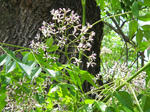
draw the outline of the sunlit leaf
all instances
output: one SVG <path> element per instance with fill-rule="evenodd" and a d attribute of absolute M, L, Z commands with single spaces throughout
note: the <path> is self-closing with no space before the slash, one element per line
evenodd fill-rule
<path fill-rule="evenodd" d="M 32 80 L 37 77 L 38 77 L 42 70 L 40 67 L 36 68 L 32 73 Z"/>
<path fill-rule="evenodd" d="M 13 63 L 13 61 L 7 65 L 6 66 L 6 73 L 10 73 L 11 72 L 15 69 L 16 65 L 16 64 L 15 60 Z"/>
<path fill-rule="evenodd" d="M 1 47 L 9 57 L 10 57 L 17 62 L 17 61 L 19 62 L 21 61 L 17 58 L 16 57 L 13 52 L 9 50 L 6 48 Z"/>
<path fill-rule="evenodd" d="M 85 104 L 92 104 L 96 101 L 93 99 L 85 99 L 84 103 L 85 101 Z"/>
<path fill-rule="evenodd" d="M 95 102 L 96 106 L 98 109 L 99 110 L 102 112 L 106 112 L 105 111 L 107 107 L 106 104 L 100 101 L 99 102 Z"/>
<path fill-rule="evenodd" d="M 4 54 L 0 56 L 0 67 L 1 65 L 2 67 L 3 63 L 4 65 L 7 60 L 8 56 L 5 54 Z"/>
<path fill-rule="evenodd" d="M 104 10 L 105 4 L 105 0 L 96 0 L 97 5 L 101 7 L 101 10 Z"/>
<path fill-rule="evenodd" d="M 96 85 L 93 80 L 94 76 L 87 72 L 88 71 L 80 70 L 81 77 L 82 83 L 86 80 L 87 81 L 91 84 L 96 87 Z"/>
<path fill-rule="evenodd" d="M 35 66 L 35 61 L 31 66 L 21 63 L 22 62 L 18 62 L 19 65 L 23 71 L 27 74 L 29 78 L 31 78 L 31 74 L 33 69 Z"/>
<path fill-rule="evenodd" d="M 144 25 L 142 26 L 143 30 L 148 31 L 150 31 L 150 25 Z"/>
<path fill-rule="evenodd" d="M 139 16 L 139 18 L 138 19 L 142 21 L 150 21 L 150 13 L 148 13 L 143 16 Z"/>
<path fill-rule="evenodd" d="M 117 92 L 118 91 L 114 92 L 114 95 L 118 100 L 121 104 L 132 110 L 133 108 L 133 102 L 131 97 L 129 93 L 125 91 L 121 91 Z"/>

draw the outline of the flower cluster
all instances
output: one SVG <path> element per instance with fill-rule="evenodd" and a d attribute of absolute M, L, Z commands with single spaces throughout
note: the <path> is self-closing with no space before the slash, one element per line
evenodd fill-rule
<path fill-rule="evenodd" d="M 9 85 L 6 87 L 7 93 L 6 92 L 7 96 L 6 100 L 7 104 L 3 110 L 3 112 L 9 112 L 7 111 L 16 112 L 23 112 L 25 110 L 29 112 L 32 110 L 33 110 L 38 107 L 44 107 L 44 105 L 40 104 L 37 99 L 36 100 L 37 95 L 47 97 L 43 95 L 47 94 L 47 90 L 46 92 L 47 87 L 51 85 L 52 83 L 49 76 L 47 76 L 44 81 L 39 83 L 39 85 L 38 85 L 36 80 L 33 80 L 33 82 L 28 84 L 26 83 L 28 79 L 25 78 L 23 79 L 20 78 L 19 81 Z"/>
<path fill-rule="evenodd" d="M 112 50 L 111 50 L 108 48 L 104 46 L 101 50 L 101 51 L 102 56 L 104 54 L 112 54 Z"/>
<path fill-rule="evenodd" d="M 73 63 L 81 63 L 81 59 L 77 59 L 77 54 L 81 53 L 79 52 L 85 53 L 83 52 L 88 51 L 91 49 L 94 36 L 95 36 L 95 32 L 93 31 L 89 31 L 90 28 L 92 28 L 92 24 L 91 26 L 88 22 L 85 27 L 81 25 L 80 16 L 76 13 L 75 12 L 70 10 L 71 9 L 60 8 L 56 10 L 52 9 L 50 12 L 52 16 L 52 21 L 50 22 L 43 22 L 41 28 L 39 28 L 43 36 L 43 37 L 38 34 L 36 35 L 35 40 L 32 41 L 30 47 L 37 53 L 38 53 L 38 49 L 41 49 L 45 51 L 46 55 L 47 58 L 49 53 L 48 51 L 47 53 L 47 49 L 51 49 L 44 43 L 46 39 L 51 38 L 56 42 L 52 43 L 58 46 L 59 46 L 59 52 L 61 49 L 63 53 L 64 51 L 69 53 L 70 55 L 72 52 L 72 55 L 67 56 L 70 57 L 76 57 L 73 59 L 75 59 Z M 89 62 L 87 63 L 87 67 L 96 65 L 95 64 L 95 58 L 96 54 L 94 53 L 93 52 L 91 56 L 89 56 Z"/>
<path fill-rule="evenodd" d="M 128 68 L 126 64 L 120 64 L 116 62 L 114 62 L 114 66 L 110 68 L 105 68 L 104 76 L 103 74 L 101 74 L 105 80 L 104 79 L 104 83 L 108 81 L 109 80 L 117 82 L 116 83 L 116 85 L 118 81 L 119 84 L 125 82 L 128 78 L 132 76 L 132 74 L 136 72 L 134 69 L 130 68 Z M 136 86 L 135 87 L 134 89 L 139 90 L 138 88 L 144 89 L 145 87 L 146 82 L 145 81 L 146 74 L 147 73 L 144 72 L 140 73 L 134 80 L 133 78 L 132 84 Z"/>

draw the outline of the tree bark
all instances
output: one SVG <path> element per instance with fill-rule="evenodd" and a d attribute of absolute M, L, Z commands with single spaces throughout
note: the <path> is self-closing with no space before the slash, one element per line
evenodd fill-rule
<path fill-rule="evenodd" d="M 38 30 L 38 29 L 43 21 L 50 21 L 51 16 L 49 11 L 53 9 L 64 8 L 69 8 L 73 10 L 82 16 L 82 9 L 81 0 L 7 0 L 7 2 L 0 1 L 0 13 L 1 11 L 0 18 L 0 42 L 18 45 L 24 46 L 28 46 L 29 45 L 31 40 L 33 40 Z M 97 54 L 96 59 L 96 66 L 87 68 L 86 64 L 87 60 L 84 56 L 83 58 L 83 62 L 82 69 L 87 70 L 91 73 L 95 75 L 99 73 L 100 69 L 100 60 L 99 56 L 100 52 L 100 47 L 103 36 L 103 23 L 101 22 L 93 27 L 92 30 L 96 31 L 96 37 L 95 35 L 94 40 L 91 51 L 86 53 L 89 55 L 94 51 Z M 90 23 L 91 24 L 100 19 L 100 11 L 99 7 L 96 6 L 96 4 L 95 0 L 87 0 L 86 9 L 86 21 Z M 87 91 L 88 85 L 89 84 L 85 84 L 84 86 Z"/>

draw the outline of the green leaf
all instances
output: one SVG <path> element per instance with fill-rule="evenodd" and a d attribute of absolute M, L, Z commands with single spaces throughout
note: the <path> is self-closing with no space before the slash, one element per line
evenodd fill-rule
<path fill-rule="evenodd" d="M 48 38 L 46 41 L 46 45 L 49 47 L 51 47 L 53 43 L 53 38 L 51 37 L 52 38 Z"/>
<path fill-rule="evenodd" d="M 1 57 L 0 55 L 0 66 L 4 65 L 8 58 L 9 57 L 5 54 L 4 53 Z"/>
<path fill-rule="evenodd" d="M 120 9 L 121 9 L 120 1 L 118 0 L 111 0 L 111 6 L 113 11 L 115 12 Z"/>
<path fill-rule="evenodd" d="M 32 80 L 37 77 L 38 77 L 42 70 L 39 66 L 38 68 L 37 68 L 33 71 L 31 77 L 32 75 Z"/>
<path fill-rule="evenodd" d="M 150 31 L 150 25 L 144 25 L 142 26 L 143 30 L 148 31 Z"/>
<path fill-rule="evenodd" d="M 129 27 L 129 38 L 132 40 L 133 37 L 138 28 L 138 22 L 136 20 L 132 20 L 131 22 L 130 20 Z"/>
<path fill-rule="evenodd" d="M 139 9 L 138 2 L 136 1 L 134 1 L 133 5 L 132 3 L 132 8 L 131 9 L 134 16 L 137 17 L 139 16 Z"/>
<path fill-rule="evenodd" d="M 93 99 L 85 99 L 84 103 L 85 101 L 85 104 L 92 104 L 96 101 Z"/>
<path fill-rule="evenodd" d="M 106 110 L 106 112 L 115 112 L 115 109 L 112 107 L 107 107 Z"/>
<path fill-rule="evenodd" d="M 98 110 L 102 111 L 100 112 L 105 112 L 107 107 L 106 104 L 100 101 L 101 102 L 95 102 L 95 104 Z"/>
<path fill-rule="evenodd" d="M 146 85 L 147 87 L 149 80 L 150 82 L 150 66 L 145 70 L 146 72 L 146 76 L 147 74 L 146 79 Z"/>
<path fill-rule="evenodd" d="M 144 96 L 142 99 L 142 104 L 143 112 L 150 112 L 150 96 Z"/>
<path fill-rule="evenodd" d="M 2 112 L 2 111 L 6 104 L 7 104 L 5 100 L 6 98 L 6 85 L 1 85 L 0 92 L 0 112 Z"/>
<path fill-rule="evenodd" d="M 150 21 L 150 13 L 148 13 L 143 16 L 139 16 L 139 18 L 138 19 L 142 21 Z"/>
<path fill-rule="evenodd" d="M 10 73 L 11 72 L 15 69 L 16 65 L 16 63 L 17 62 L 13 61 L 12 62 L 6 65 L 6 73 Z"/>
<path fill-rule="evenodd" d="M 150 42 L 146 41 L 142 42 L 141 42 L 137 49 L 139 51 L 144 51 L 149 47 L 150 43 Z"/>
<path fill-rule="evenodd" d="M 44 96 L 40 95 L 41 94 L 36 93 L 35 98 L 36 96 L 36 100 L 37 100 L 39 104 L 41 104 L 45 102 L 45 100 Z"/>
<path fill-rule="evenodd" d="M 143 33 L 141 29 L 139 29 L 136 35 L 136 40 L 138 44 L 139 45 L 140 45 L 143 39 Z"/>
<path fill-rule="evenodd" d="M 48 69 L 45 69 L 50 76 L 55 77 L 56 77 L 57 73 L 56 75 L 56 71 Z"/>
<path fill-rule="evenodd" d="M 147 57 L 150 58 L 150 46 L 147 50 Z"/>
<path fill-rule="evenodd" d="M 149 42 L 150 40 L 150 32 L 149 34 L 150 30 L 146 30 L 146 32 L 144 29 L 144 35 Z"/>
<path fill-rule="evenodd" d="M 150 6 L 150 0 L 144 0 L 144 5 L 146 6 Z"/>
<path fill-rule="evenodd" d="M 87 81 L 91 84 L 96 87 L 96 85 L 93 80 L 94 76 L 87 72 L 88 71 L 80 70 L 81 77 L 82 83 L 86 80 Z"/>
<path fill-rule="evenodd" d="M 58 50 L 59 46 L 55 45 L 51 46 L 48 50 L 48 52 L 53 52 L 57 50 Z"/>
<path fill-rule="evenodd" d="M 23 54 L 22 62 L 24 63 L 28 63 L 30 61 L 34 61 L 34 57 L 32 53 L 30 52 L 25 52 L 21 53 Z"/>
<path fill-rule="evenodd" d="M 117 99 L 122 105 L 127 107 L 128 108 L 132 110 L 133 108 L 133 102 L 131 97 L 130 94 L 125 91 L 121 91 L 117 92 L 118 91 L 114 92 L 114 95 Z"/>
<path fill-rule="evenodd" d="M 33 62 L 30 66 L 20 62 L 18 62 L 18 63 L 22 70 L 26 73 L 29 78 L 31 78 L 31 75 L 32 71 L 34 68 L 36 64 L 36 62 Z"/>
<path fill-rule="evenodd" d="M 7 55 L 17 62 L 18 60 L 18 62 L 21 61 L 17 58 L 16 57 L 13 52 L 9 50 L 6 48 L 4 48 L 0 46 L 5 52 Z"/>
<path fill-rule="evenodd" d="M 97 5 L 102 9 L 100 10 L 104 10 L 105 4 L 105 0 L 96 0 Z"/>

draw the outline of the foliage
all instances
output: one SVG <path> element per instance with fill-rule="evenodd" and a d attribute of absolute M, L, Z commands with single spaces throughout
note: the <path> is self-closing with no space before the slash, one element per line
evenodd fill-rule
<path fill-rule="evenodd" d="M 96 0 L 97 5 L 101 7 L 102 16 L 107 16 L 96 22 L 91 25 L 88 23 L 81 23 L 80 18 L 77 13 L 68 9 L 64 9 L 52 10 L 51 13 L 53 17 L 51 22 L 43 22 L 40 32 L 31 43 L 29 48 L 2 43 L 1 44 L 0 49 L 5 52 L 0 56 L 0 64 L 1 68 L 0 75 L 0 111 L 12 111 L 19 112 L 21 111 L 30 112 L 85 112 L 150 112 L 149 102 L 150 98 L 149 80 L 150 78 L 150 61 L 137 71 L 134 62 L 138 52 L 142 52 L 147 50 L 149 56 L 149 53 L 149 32 L 150 26 L 146 23 L 145 25 L 141 25 L 141 21 L 150 21 L 148 0 L 113 0 L 109 1 L 105 0 Z M 85 55 L 85 51 L 91 50 L 91 44 L 96 32 L 90 31 L 93 26 L 102 21 L 109 27 L 109 33 L 107 33 L 107 29 L 105 29 L 105 34 L 102 46 L 103 46 L 102 51 L 100 56 L 102 60 L 102 68 L 100 74 L 94 76 L 86 71 L 79 69 L 82 63 L 81 59 L 84 55 L 88 60 L 87 67 L 95 65 L 95 52 L 89 55 Z M 84 92 L 82 85 L 85 81 L 89 82 L 92 86 L 90 91 Z M 3 46 L 9 46 L 18 48 L 16 51 L 12 51 Z M 104 84 L 100 87 L 99 80 L 103 80 Z M 81 1 L 84 9 L 86 0 Z M 65 56 L 65 62 L 60 58 Z M 83 22 L 85 22 L 85 18 L 83 18 Z M 116 35 L 113 31 L 114 31 L 118 34 Z M 143 59 L 141 55 L 141 60 Z"/>

